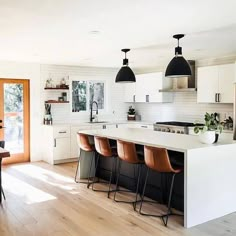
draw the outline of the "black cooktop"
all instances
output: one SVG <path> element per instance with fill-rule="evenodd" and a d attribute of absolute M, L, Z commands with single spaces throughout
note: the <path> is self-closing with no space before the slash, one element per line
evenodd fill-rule
<path fill-rule="evenodd" d="M 194 127 L 196 124 L 188 122 L 171 121 L 167 122 L 156 122 L 156 124 L 165 125 L 177 126 L 186 127 Z"/>

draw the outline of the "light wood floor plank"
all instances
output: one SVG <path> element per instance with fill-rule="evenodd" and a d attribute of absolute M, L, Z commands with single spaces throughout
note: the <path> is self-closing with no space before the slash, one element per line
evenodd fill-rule
<path fill-rule="evenodd" d="M 117 203 L 107 197 L 105 193 L 95 192 L 88 188 L 83 184 L 77 184 L 73 181 L 76 165 L 76 163 L 70 163 L 52 166 L 43 162 L 12 165 L 3 168 L 3 185 L 7 199 L 0 207 L 0 236 L 7 236 L 84 236 L 97 235 L 106 236 L 127 235 L 144 236 L 154 235 L 163 236 L 223 236 L 231 236 L 236 235 L 236 214 L 231 214 L 216 220 L 188 229 L 183 228 L 183 217 L 172 216 L 169 220 L 168 227 L 164 227 L 163 224 L 159 218 L 143 216 L 134 211 L 132 205 Z M 164 206 L 153 204 L 145 205 L 145 210 L 153 212 L 159 211 Z M 126 194 L 120 194 L 122 198 L 132 199 L 134 195 Z M 95 187 L 104 189 L 108 186 L 99 184 Z"/>

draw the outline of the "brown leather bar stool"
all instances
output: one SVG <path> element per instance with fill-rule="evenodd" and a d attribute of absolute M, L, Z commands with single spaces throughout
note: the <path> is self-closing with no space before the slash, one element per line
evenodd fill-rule
<path fill-rule="evenodd" d="M 171 164 L 169 158 L 168 152 L 165 148 L 161 148 L 146 146 L 144 146 L 144 161 L 148 168 L 146 176 L 144 185 L 143 190 L 139 212 L 140 214 L 149 216 L 160 217 L 163 221 L 164 225 L 167 226 L 168 221 L 168 217 L 171 215 L 177 215 L 184 216 L 179 214 L 174 214 L 171 210 L 171 202 L 174 183 L 175 178 L 176 174 L 180 173 L 184 170 L 182 168 L 178 168 L 174 169 Z M 162 215 L 158 215 L 148 214 L 142 213 L 142 207 L 147 183 L 149 172 L 150 169 L 157 172 L 162 173 L 171 173 L 172 175 L 170 188 L 169 193 L 167 209 L 167 213 Z"/>
<path fill-rule="evenodd" d="M 95 149 L 97 153 L 97 158 L 95 168 L 95 175 L 96 175 L 97 170 L 100 157 L 110 158 L 114 159 L 112 161 L 110 172 L 109 170 L 110 174 L 109 183 L 108 181 L 109 186 L 108 190 L 102 190 L 94 189 L 94 183 L 98 183 L 100 181 L 95 181 L 95 176 L 94 176 L 92 183 L 91 182 L 88 186 L 88 188 L 91 183 L 92 185 L 92 190 L 102 192 L 107 192 L 108 194 L 108 199 L 110 195 L 110 192 L 114 191 L 112 190 L 111 189 L 111 184 L 113 175 L 115 170 L 116 164 L 116 159 L 117 155 L 116 148 L 111 148 L 108 138 L 95 136 L 94 138 L 95 148 Z M 108 183 L 106 182 L 101 182 L 104 183 Z"/>
<path fill-rule="evenodd" d="M 92 145 L 89 141 L 89 136 L 85 134 L 79 133 L 77 133 L 77 141 L 78 145 L 80 148 L 80 155 L 79 155 L 77 167 L 74 180 L 75 180 L 76 183 L 80 183 L 89 184 L 91 171 L 93 160 L 94 159 L 95 159 L 96 152 L 95 151 L 94 145 Z M 85 152 L 93 152 L 94 154 L 94 155 L 91 159 L 90 168 L 88 174 L 88 181 L 85 182 L 79 181 L 77 179 L 78 168 L 80 163 L 82 151 Z"/>
<path fill-rule="evenodd" d="M 144 161 L 138 158 L 138 154 L 137 154 L 135 145 L 134 143 L 118 140 L 117 141 L 117 149 L 119 160 L 117 176 L 115 193 L 114 196 L 114 201 L 118 202 L 127 203 L 133 203 L 134 210 L 136 207 L 137 200 L 139 189 L 141 172 L 141 168 L 144 163 Z M 122 161 L 138 166 L 138 175 L 136 181 L 135 200 L 133 201 L 120 201 L 116 200 L 116 192 L 120 191 L 131 192 L 130 190 L 119 190 L 118 188 L 121 169 L 121 165 Z"/>

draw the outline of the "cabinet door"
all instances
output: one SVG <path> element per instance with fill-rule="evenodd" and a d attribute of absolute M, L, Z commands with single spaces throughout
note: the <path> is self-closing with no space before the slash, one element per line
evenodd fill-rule
<path fill-rule="evenodd" d="M 148 76 L 147 82 L 148 80 L 147 86 L 147 90 L 149 97 L 149 102 L 161 102 L 163 101 L 162 98 L 163 93 L 159 92 L 160 89 L 162 89 L 162 85 L 163 79 L 162 75 L 164 75 L 160 72 L 161 73 L 153 73 L 147 74 Z"/>
<path fill-rule="evenodd" d="M 197 102 L 202 103 L 214 103 L 216 102 L 215 95 L 219 92 L 218 87 L 219 89 L 218 78 L 218 66 L 210 66 L 208 67 L 202 67 L 198 68 L 198 80 L 197 98 Z"/>
<path fill-rule="evenodd" d="M 54 140 L 53 157 L 54 160 L 58 160 L 67 159 L 71 157 L 70 154 L 70 138 L 57 138 L 55 139 Z"/>
<path fill-rule="evenodd" d="M 222 103 L 233 103 L 234 93 L 234 86 L 233 86 L 235 74 L 235 68 L 234 64 L 225 64 L 227 65 L 223 65 L 219 66 L 219 91 L 220 95 L 219 101 Z"/>
<path fill-rule="evenodd" d="M 135 96 L 135 89 L 136 83 L 126 83 L 125 85 L 124 83 L 125 98 L 125 102 L 134 102 Z"/>
<path fill-rule="evenodd" d="M 146 89 L 148 81 L 147 80 L 146 76 L 142 74 L 136 76 L 136 85 L 135 98 L 135 102 L 146 102 L 146 95 L 148 94 L 147 87 Z"/>

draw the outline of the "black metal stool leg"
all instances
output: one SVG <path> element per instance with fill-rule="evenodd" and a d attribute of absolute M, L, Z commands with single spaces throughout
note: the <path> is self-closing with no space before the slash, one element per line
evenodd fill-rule
<path fill-rule="evenodd" d="M 141 199 L 141 201 L 139 211 L 140 214 L 143 214 L 141 211 L 144 197 L 147 183 L 148 178 L 149 174 L 149 169 L 148 167 L 147 171 L 144 185 L 142 194 Z"/>
<path fill-rule="evenodd" d="M 76 183 L 80 183 L 79 182 L 77 179 L 78 170 L 80 162 L 82 150 L 80 150 L 80 154 L 78 158 L 76 171 L 75 175 L 74 180 Z"/>
<path fill-rule="evenodd" d="M 101 155 L 97 154 L 97 158 L 95 168 L 95 173 L 93 178 L 92 183 L 91 182 L 88 186 L 88 189 L 91 183 L 92 185 L 92 190 L 96 190 L 94 188 L 94 186 L 96 175 L 98 165 L 100 156 Z"/>
<path fill-rule="evenodd" d="M 169 215 L 171 215 L 172 214 L 171 209 L 171 204 L 173 189 L 175 177 L 176 174 L 174 173 L 172 176 L 171 184 L 169 193 L 168 204 L 167 214 L 163 215 L 162 214 L 162 219 L 165 226 L 167 226 Z"/>
<path fill-rule="evenodd" d="M 141 175 L 142 165 L 140 164 L 138 164 L 138 177 L 137 181 L 136 192 L 135 201 L 133 205 L 134 210 L 136 210 L 136 206 L 138 199 L 137 200 L 138 196 L 139 189 L 140 183 L 140 179 Z"/>
<path fill-rule="evenodd" d="M 116 194 L 118 190 L 118 186 L 120 174 L 121 164 L 121 162 L 118 158 L 118 167 L 117 176 L 115 190 L 114 196 L 113 200 L 116 201 L 115 196 L 116 198 Z"/>
<path fill-rule="evenodd" d="M 80 154 L 78 160 L 76 171 L 75 175 L 74 180 L 76 183 L 86 184 L 88 185 L 90 180 L 90 176 L 91 170 L 93 159 L 95 159 L 95 153 L 94 151 L 94 156 L 91 157 L 90 167 L 88 175 L 88 180 L 84 182 L 85 181 L 78 181 L 77 178 L 78 170 L 81 160 L 82 150 L 85 155 L 85 150 L 84 152 L 81 148 Z"/>
<path fill-rule="evenodd" d="M 88 176 L 87 184 L 87 188 L 89 188 L 90 181 L 92 168 L 93 160 L 93 159 L 96 160 L 96 151 L 94 151 L 94 155 L 91 159 L 89 171 Z"/>
<path fill-rule="evenodd" d="M 0 194 L 2 194 L 5 201 L 6 199 L 2 186 L 1 188 L 1 193 Z"/>
<path fill-rule="evenodd" d="M 110 178 L 109 183 L 108 195 L 106 196 L 109 198 L 111 192 L 114 192 L 116 190 L 109 190 L 111 189 L 111 185 L 113 174 L 113 170 L 115 169 L 116 165 L 116 157 L 111 157 L 113 158 L 111 168 Z"/>

